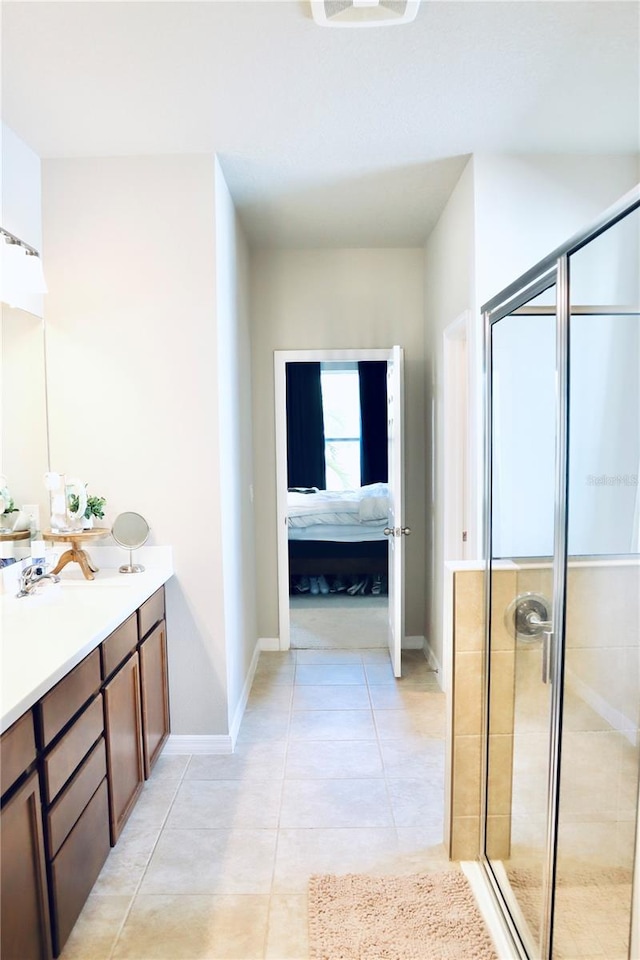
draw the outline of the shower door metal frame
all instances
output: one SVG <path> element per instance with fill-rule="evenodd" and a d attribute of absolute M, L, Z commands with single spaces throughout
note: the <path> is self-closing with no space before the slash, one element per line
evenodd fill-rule
<path fill-rule="evenodd" d="M 570 257 L 640 206 L 640 184 L 602 214 L 588 229 L 577 234 L 482 306 L 484 330 L 483 379 L 485 403 L 484 442 L 485 465 L 484 528 L 485 569 L 485 638 L 482 765 L 483 779 L 479 859 L 488 887 L 503 918 L 514 948 L 523 960 L 533 960 L 518 929 L 486 853 L 486 828 L 488 808 L 491 630 L 492 516 L 493 503 L 492 436 L 493 399 L 492 392 L 492 326 L 513 313 L 527 315 L 526 304 L 552 286 L 556 285 L 556 411 L 553 587 L 553 639 L 550 645 L 551 667 L 551 691 L 546 850 L 540 960 L 550 960 L 552 951 L 561 756 L 562 711 L 564 683 L 567 558 L 568 496 L 569 354 L 571 304 L 570 277 Z M 550 313 L 552 309 L 534 308 L 536 312 Z"/>
<path fill-rule="evenodd" d="M 560 323 L 561 300 L 568 302 L 568 286 L 566 282 L 566 266 L 562 272 L 557 263 L 550 268 L 543 269 L 538 276 L 494 309 L 484 311 L 485 339 L 485 526 L 485 689 L 483 719 L 483 802 L 481 818 L 481 842 L 480 859 L 490 884 L 490 889 L 499 904 L 515 948 L 521 958 L 528 958 L 530 954 L 515 922 L 486 852 L 486 828 L 488 808 L 491 631 L 492 587 L 492 562 L 493 465 L 492 461 L 493 431 L 492 326 L 517 311 L 523 315 L 527 315 L 526 304 L 550 288 L 556 287 L 556 379 L 557 390 L 565 390 L 560 380 L 561 358 L 566 356 L 565 340 L 568 323 Z M 562 458 L 559 454 L 560 441 L 565 437 L 559 430 L 559 406 L 556 402 L 556 425 L 554 547 L 553 572 L 554 588 L 552 649 L 563 634 L 556 614 L 563 602 L 564 583 L 556 557 L 557 546 L 563 547 L 560 536 L 562 507 L 557 498 Z M 550 918 L 552 912 L 553 868 L 556 840 L 556 818 L 550 814 L 557 802 L 559 765 L 550 763 L 547 790 L 547 831 L 543 918 Z M 551 740 L 549 753 L 555 755 L 560 740 L 554 736 L 556 712 L 561 706 L 556 706 L 557 693 L 560 689 L 555 671 L 562 658 L 549 652 L 552 657 L 551 683 L 552 701 L 549 722 Z M 542 931 L 543 957 L 548 955 L 547 943 L 551 943 L 551 923 L 544 922 Z"/>

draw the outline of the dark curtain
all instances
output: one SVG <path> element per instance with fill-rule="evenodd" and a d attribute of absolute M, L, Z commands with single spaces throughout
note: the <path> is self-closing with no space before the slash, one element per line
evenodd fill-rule
<path fill-rule="evenodd" d="M 361 419 L 361 485 L 377 482 L 388 482 L 387 431 L 387 361 L 362 361 L 358 363 Z"/>
<path fill-rule="evenodd" d="M 287 449 L 288 487 L 316 487 L 325 490 L 326 480 L 324 445 L 324 428 L 320 371 L 320 363 L 306 362 L 288 362 L 286 366 Z"/>

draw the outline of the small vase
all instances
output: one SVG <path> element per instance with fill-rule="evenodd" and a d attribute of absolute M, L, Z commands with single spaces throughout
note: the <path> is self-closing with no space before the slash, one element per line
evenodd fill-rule
<path fill-rule="evenodd" d="M 6 513 L 0 514 L 0 532 L 6 533 L 13 532 L 15 521 L 18 515 L 15 511 L 11 513 Z"/>
<path fill-rule="evenodd" d="M 84 530 L 88 530 L 93 529 L 94 523 L 94 517 L 92 514 L 89 518 L 83 517 L 82 528 Z"/>

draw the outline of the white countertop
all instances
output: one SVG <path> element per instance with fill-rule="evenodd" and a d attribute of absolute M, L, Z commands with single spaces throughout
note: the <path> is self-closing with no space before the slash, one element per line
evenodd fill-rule
<path fill-rule="evenodd" d="M 91 547 L 91 556 L 100 568 L 93 581 L 85 580 L 78 564 L 70 564 L 62 571 L 60 584 L 44 582 L 34 595 L 17 599 L 12 583 L 9 588 L 6 576 L 11 567 L 5 569 L 5 590 L 0 596 L 1 631 L 0 638 L 0 732 L 4 731 L 35 703 L 174 574 L 171 547 L 145 547 L 135 552 L 134 560 L 145 565 L 145 572 L 127 575 L 118 573 L 118 565 L 128 558 L 108 547 Z"/>

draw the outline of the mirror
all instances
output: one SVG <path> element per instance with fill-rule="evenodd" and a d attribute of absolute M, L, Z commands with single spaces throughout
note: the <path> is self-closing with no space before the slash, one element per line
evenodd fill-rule
<path fill-rule="evenodd" d="M 31 526 L 34 531 L 42 529 L 48 516 L 48 502 L 43 478 L 49 467 L 44 322 L 41 318 L 3 304 L 0 328 L 0 370 L 1 374 L 0 423 L 2 438 L 0 448 L 0 474 L 5 476 L 10 493 L 16 505 L 23 510 L 26 506 L 34 517 Z M 25 538 L 14 546 L 14 556 L 29 555 L 29 539 Z"/>
<path fill-rule="evenodd" d="M 145 571 L 143 565 L 133 563 L 132 551 L 142 546 L 147 540 L 150 529 L 146 520 L 139 514 L 135 512 L 125 512 L 117 516 L 113 524 L 111 532 L 114 540 L 119 545 L 129 550 L 129 563 L 119 566 L 119 573 L 135 573 Z"/>

